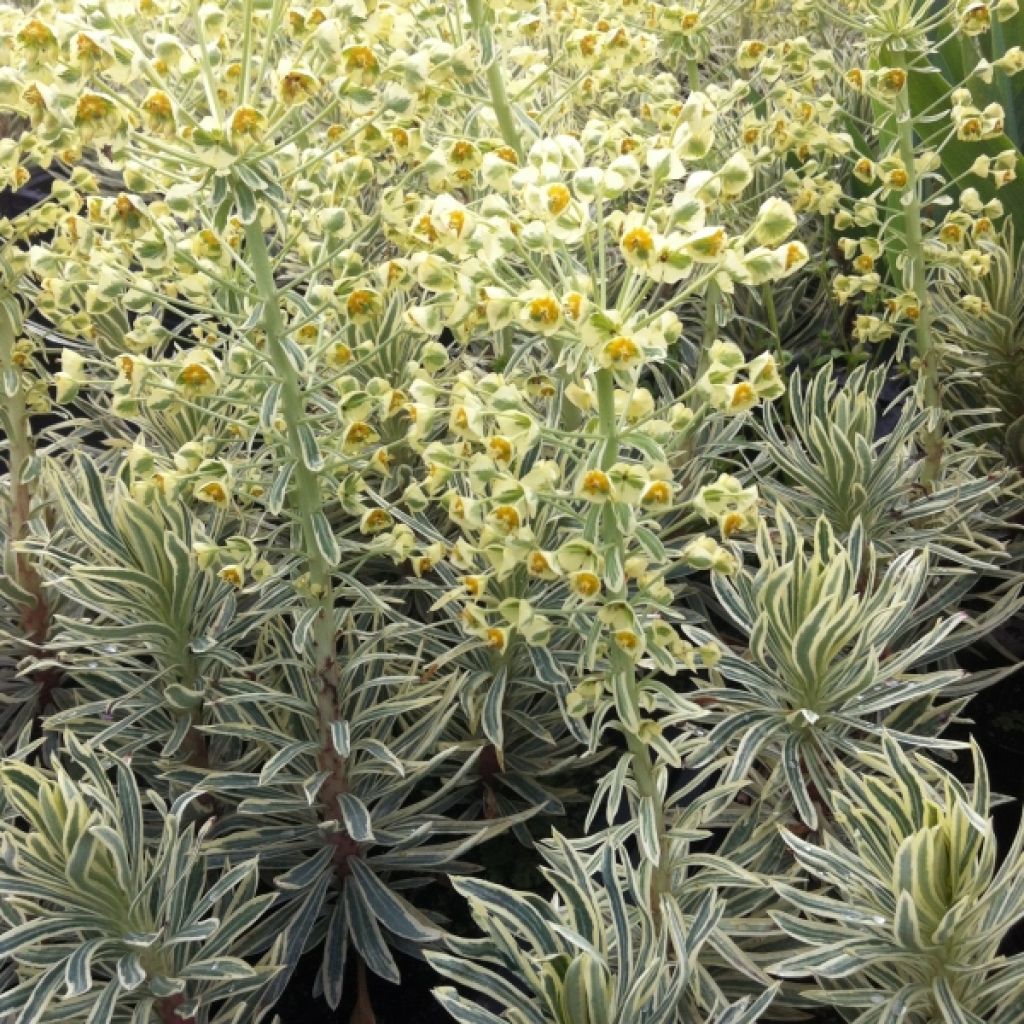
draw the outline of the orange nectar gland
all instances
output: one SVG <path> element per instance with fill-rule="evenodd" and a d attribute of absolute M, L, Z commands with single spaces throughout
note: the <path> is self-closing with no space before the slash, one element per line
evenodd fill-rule
<path fill-rule="evenodd" d="M 628 653 L 632 653 L 639 649 L 640 643 L 640 639 L 637 634 L 630 630 L 619 630 L 614 633 L 614 638 L 616 643 L 620 648 Z"/>
<path fill-rule="evenodd" d="M 462 496 L 457 495 L 452 498 L 449 508 L 449 519 L 457 520 L 465 517 L 466 511 L 465 501 Z"/>
<path fill-rule="evenodd" d="M 962 22 L 964 28 L 970 32 L 979 33 L 988 28 L 991 23 L 991 15 L 986 5 L 982 3 L 969 6 L 963 15 Z"/>
<path fill-rule="evenodd" d="M 350 71 L 360 71 L 377 72 L 379 65 L 377 59 L 372 50 L 365 46 L 357 46 L 349 50 L 346 59 L 346 68 Z"/>
<path fill-rule="evenodd" d="M 231 132 L 236 135 L 252 135 L 262 127 L 264 119 L 260 112 L 251 107 L 240 107 L 233 115 L 231 121 Z"/>
<path fill-rule="evenodd" d="M 495 509 L 493 513 L 494 520 L 497 520 L 506 531 L 511 531 L 519 527 L 520 523 L 520 516 L 517 510 L 512 505 L 502 505 Z"/>
<path fill-rule="evenodd" d="M 375 296 L 373 292 L 365 289 L 357 289 L 351 293 L 347 300 L 346 307 L 348 314 L 353 317 L 362 315 L 366 315 L 372 312 L 375 302 Z"/>
<path fill-rule="evenodd" d="M 457 237 L 461 237 L 464 231 L 466 218 L 464 213 L 460 210 L 456 210 L 451 212 L 448 218 L 449 227 Z"/>
<path fill-rule="evenodd" d="M 494 150 L 495 155 L 504 161 L 511 164 L 517 165 L 519 161 L 516 153 L 510 146 L 500 146 Z"/>
<path fill-rule="evenodd" d="M 586 496 L 592 498 L 600 498 L 607 497 L 611 491 L 611 482 L 607 474 L 601 470 L 591 470 L 584 475 L 581 486 L 581 492 Z"/>
<path fill-rule="evenodd" d="M 281 82 L 281 94 L 286 103 L 292 104 L 301 102 L 313 95 L 316 91 L 316 84 L 314 79 L 309 75 L 299 72 L 290 72 L 284 76 Z"/>
<path fill-rule="evenodd" d="M 461 140 L 454 143 L 449 151 L 449 155 L 452 161 L 458 163 L 463 163 L 473 158 L 476 152 L 476 150 L 472 143 L 464 140 Z"/>
<path fill-rule="evenodd" d="M 238 568 L 234 566 L 227 566 L 220 570 L 219 575 L 221 579 L 236 587 L 241 587 L 243 582 L 243 578 L 242 574 Z"/>
<path fill-rule="evenodd" d="M 786 254 L 785 267 L 787 271 L 792 269 L 795 265 L 799 263 L 803 257 L 803 251 L 799 245 L 795 243 L 790 243 L 786 249 Z"/>
<path fill-rule="evenodd" d="M 535 323 L 547 326 L 556 323 L 559 317 L 559 306 L 551 297 L 540 297 L 532 300 L 529 306 L 529 318 Z"/>
<path fill-rule="evenodd" d="M 534 375 L 528 382 L 531 395 L 544 399 L 548 399 L 552 398 L 557 394 L 557 390 L 551 380 L 541 375 Z"/>
<path fill-rule="evenodd" d="M 744 524 L 744 516 L 737 512 L 729 512 L 723 518 L 721 528 L 723 537 L 728 537 L 742 529 Z"/>
<path fill-rule="evenodd" d="M 897 188 L 904 188 L 907 184 L 909 179 L 906 171 L 902 168 L 896 168 L 889 173 L 887 177 L 887 183 L 891 186 Z"/>
<path fill-rule="evenodd" d="M 131 200 L 122 193 L 116 200 L 114 206 L 116 218 L 125 220 L 129 218 L 133 218 L 138 221 L 140 212 Z"/>
<path fill-rule="evenodd" d="M 500 651 L 504 650 L 507 642 L 507 638 L 504 631 L 496 627 L 491 627 L 486 630 L 486 640 L 488 646 Z"/>
<path fill-rule="evenodd" d="M 882 77 L 881 83 L 884 89 L 891 92 L 898 92 L 905 86 L 907 76 L 904 70 L 896 68 L 887 71 Z"/>
<path fill-rule="evenodd" d="M 328 349 L 327 356 L 327 360 L 331 365 L 336 367 L 341 366 L 349 362 L 352 358 L 352 351 L 350 347 L 343 342 L 336 342 Z"/>
<path fill-rule="evenodd" d="M 204 498 L 218 504 L 226 504 L 227 499 L 227 495 L 225 490 L 221 484 L 215 481 L 210 481 L 199 488 L 198 493 Z"/>
<path fill-rule="evenodd" d="M 730 404 L 734 408 L 742 408 L 756 401 L 756 394 L 750 384 L 746 382 L 740 382 L 735 388 Z"/>
<path fill-rule="evenodd" d="M 170 99 L 167 94 L 161 91 L 156 91 L 149 95 L 144 101 L 142 105 L 142 110 L 156 120 L 166 120 L 172 117 L 173 111 L 173 107 Z"/>
<path fill-rule="evenodd" d="M 192 363 L 185 367 L 182 371 L 180 377 L 183 384 L 190 388 L 201 388 L 213 382 L 213 376 L 202 364 Z"/>
<path fill-rule="evenodd" d="M 574 574 L 571 580 L 572 589 L 580 596 L 586 598 L 590 598 L 595 596 L 601 591 L 601 582 L 597 575 L 588 571 L 581 571 Z"/>
<path fill-rule="evenodd" d="M 113 108 L 112 103 L 103 97 L 91 94 L 80 97 L 76 106 L 76 122 L 85 123 L 103 120 Z"/>
<path fill-rule="evenodd" d="M 527 563 L 527 567 L 529 572 L 535 575 L 543 575 L 552 571 L 552 567 L 549 559 L 547 555 L 540 551 L 535 551 L 530 554 Z"/>
<path fill-rule="evenodd" d="M 642 504 L 646 506 L 666 506 L 670 504 L 672 499 L 672 490 L 669 484 L 664 481 L 653 481 L 646 487 L 642 497 Z"/>
<path fill-rule="evenodd" d="M 511 443 L 506 439 L 502 437 L 495 437 L 488 440 L 488 448 L 491 455 L 496 461 L 506 463 L 511 461 L 513 453 L 513 449 Z"/>
<path fill-rule="evenodd" d="M 641 357 L 640 347 L 631 338 L 620 336 L 615 338 L 606 345 L 605 352 L 612 365 L 616 367 L 628 366 Z"/>
<path fill-rule="evenodd" d="M 563 212 L 568 206 L 571 199 L 571 195 L 568 189 L 564 184 L 559 183 L 555 183 L 548 186 L 546 190 L 547 200 L 547 208 L 550 214 L 557 216 Z"/>
<path fill-rule="evenodd" d="M 428 214 L 424 214 L 417 222 L 416 229 L 430 242 L 436 242 L 438 239 L 438 235 Z"/>
<path fill-rule="evenodd" d="M 725 247 L 726 243 L 726 235 L 723 228 L 718 228 L 706 237 L 698 239 L 693 245 L 694 250 L 700 255 L 712 259 L 717 257 Z"/>
<path fill-rule="evenodd" d="M 979 139 L 982 133 L 982 122 L 977 117 L 971 117 L 963 121 L 960 126 L 960 133 L 963 138 L 968 139 Z"/>
<path fill-rule="evenodd" d="M 367 532 L 376 532 L 388 529 L 391 525 L 393 521 L 391 516 L 386 510 L 378 508 L 371 511 L 364 521 L 364 530 Z"/>
<path fill-rule="evenodd" d="M 486 582 L 484 577 L 478 575 L 464 576 L 462 582 L 467 594 L 474 597 L 480 596 L 484 591 Z"/>
<path fill-rule="evenodd" d="M 578 321 L 582 312 L 583 295 L 578 292 L 571 292 L 564 299 L 564 308 L 572 320 Z"/>
<path fill-rule="evenodd" d="M 30 107 L 41 109 L 45 108 L 46 102 L 37 86 L 33 83 L 24 90 L 23 98 Z"/>
<path fill-rule="evenodd" d="M 624 28 L 620 27 L 609 41 L 608 46 L 622 49 L 628 47 L 629 43 L 629 37 Z"/>
<path fill-rule="evenodd" d="M 32 48 L 42 48 L 57 44 L 55 36 L 47 26 L 37 19 L 33 19 L 18 32 L 17 39 L 22 45 Z"/>
<path fill-rule="evenodd" d="M 359 421 L 351 424 L 346 433 L 345 438 L 346 444 L 359 444 L 366 443 L 373 435 L 373 429 L 365 422 Z"/>
<path fill-rule="evenodd" d="M 636 227 L 627 232 L 623 237 L 621 244 L 626 253 L 640 260 L 645 260 L 649 259 L 654 247 L 654 242 L 651 232 L 645 227 Z"/>

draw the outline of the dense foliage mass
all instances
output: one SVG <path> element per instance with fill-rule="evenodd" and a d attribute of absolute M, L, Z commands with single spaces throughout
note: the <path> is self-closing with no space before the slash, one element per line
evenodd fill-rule
<path fill-rule="evenodd" d="M 736 1024 L 761 1020 L 842 1020 L 859 1024 L 1020 1024 L 1024 963 L 1003 941 L 1024 915 L 1024 838 L 997 850 L 984 755 L 960 738 L 972 696 L 1013 668 L 997 631 L 1021 609 L 1024 434 L 1024 161 L 1024 20 L 1015 0 L 226 0 L 46 0 L 0 7 L 0 184 L 17 197 L 44 180 L 46 193 L 0 224 L 0 366 L 5 462 L 0 504 L 0 1019 L 6 1024 L 243 1024 L 270 1019 L 302 956 L 319 951 L 316 994 L 337 1008 L 354 976 L 367 1020 L 366 975 L 399 980 L 398 953 L 424 957 L 438 974 L 435 998 L 461 1024 Z M 533 892 L 480 864 L 498 835 L 539 870 Z"/>

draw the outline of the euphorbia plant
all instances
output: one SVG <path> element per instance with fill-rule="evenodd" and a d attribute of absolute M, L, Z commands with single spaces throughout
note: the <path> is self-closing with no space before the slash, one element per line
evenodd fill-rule
<path fill-rule="evenodd" d="M 763 5 L 526 2 L 150 3 L 84 0 L 0 10 L 0 104 L 28 119 L 2 151 L 5 180 L 18 186 L 32 165 L 54 170 L 50 198 L 3 229 L 21 305 L 1 337 L 8 439 L 5 600 L 44 610 L 45 630 L 12 631 L 6 662 L 37 688 L 11 687 L 8 835 L 18 919 L 8 975 L 20 1023 L 64 1017 L 198 1020 L 268 1015 L 304 953 L 320 950 L 316 988 L 337 1008 L 353 956 L 366 1018 L 366 971 L 398 981 L 397 953 L 432 955 L 440 971 L 479 989 L 494 979 L 509 1020 L 745 1020 L 807 1008 L 799 988 L 772 984 L 769 970 L 794 952 L 780 905 L 806 878 L 785 854 L 776 826 L 798 827 L 809 843 L 837 825 L 836 781 L 892 734 L 900 744 L 956 748 L 935 738 L 965 704 L 954 650 L 1007 618 L 1018 602 L 1019 572 L 1009 526 L 1018 498 L 997 454 L 938 427 L 936 295 L 984 278 L 999 205 L 962 190 L 942 226 L 930 223 L 933 161 L 906 119 L 908 81 L 872 65 L 866 88 L 887 107 L 865 131 L 824 21 L 798 37 Z M 155 920 L 139 956 L 124 921 L 45 921 L 49 899 L 28 870 L 35 819 L 57 847 L 61 814 L 85 831 L 48 864 L 134 844 L 128 865 L 188 854 L 195 901 L 206 885 L 227 900 L 226 877 L 259 898 L 244 927 L 194 932 L 239 971 L 227 1005 L 173 948 L 176 934 Z M 851 325 L 858 351 L 914 324 L 926 412 L 907 411 L 883 441 L 875 407 L 886 370 L 854 375 L 840 398 L 830 368 L 785 396 L 782 362 L 841 351 L 847 338 L 826 338 L 818 353 L 800 326 L 825 290 L 871 297 Z M 456 881 L 491 938 L 456 942 L 429 889 L 441 874 L 468 875 L 472 847 L 508 829 L 531 850 L 539 816 L 569 810 L 590 804 L 543 853 L 555 902 L 510 894 L 498 881 Z M 76 936 L 102 944 L 103 1002 L 88 1000 L 81 954 L 62 993 L 56 965 Z M 967 569 L 987 572 L 992 610 L 958 633 Z M 491 1012 L 446 989 L 438 998 L 458 1019 L 491 1022 Z M 49 376 L 58 413 L 38 451 L 31 442 Z M 54 709 L 35 699 L 50 674 L 66 683 Z M 856 53 L 881 59 L 874 20 Z"/>

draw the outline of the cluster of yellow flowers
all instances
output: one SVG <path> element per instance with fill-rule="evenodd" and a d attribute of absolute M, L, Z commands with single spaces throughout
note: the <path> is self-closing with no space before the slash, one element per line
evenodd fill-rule
<path fill-rule="evenodd" d="M 685 556 L 657 540 L 661 522 L 710 507 L 677 483 L 679 459 L 693 458 L 716 416 L 724 423 L 785 391 L 772 355 L 745 356 L 731 341 L 713 343 L 684 393 L 666 397 L 647 377 L 658 365 L 678 365 L 687 338 L 679 312 L 712 285 L 720 296 L 782 280 L 805 266 L 809 252 L 795 235 L 801 213 L 833 207 L 828 164 L 850 148 L 821 89 L 832 68 L 804 39 L 742 45 L 735 63 L 751 80 L 682 90 L 658 56 L 706 54 L 717 23 L 713 13 L 654 3 L 550 3 L 543 35 L 532 3 L 491 4 L 495 33 L 508 41 L 504 71 L 510 96 L 528 95 L 517 146 L 475 89 L 486 72 L 476 36 L 465 23 L 411 2 L 300 5 L 107 3 L 0 10 L 0 107 L 29 114 L 29 129 L 3 151 L 6 181 L 18 185 L 30 163 L 71 165 L 33 221 L 51 236 L 22 257 L 39 309 L 65 338 L 54 398 L 117 418 L 134 442 L 124 472 L 137 501 L 188 501 L 205 525 L 195 550 L 202 564 L 237 586 L 264 580 L 272 564 L 237 542 L 256 509 L 278 514 L 288 500 L 287 459 L 299 458 L 311 469 L 336 532 L 426 578 L 455 577 L 442 602 L 458 601 L 465 631 L 500 654 L 514 637 L 543 644 L 554 624 L 602 637 L 586 658 L 592 668 L 608 647 L 670 668 L 682 654 L 666 573 L 676 564 L 732 572 L 738 555 L 708 537 L 688 535 Z M 254 294 L 248 226 L 254 223 L 269 242 L 281 337 L 269 335 Z M 300 423 L 291 422 L 271 348 L 280 344 L 302 390 Z M 758 177 L 792 152 L 804 162 L 782 185 L 792 199 L 758 193 Z M 723 542 L 754 524 L 752 505 L 717 517 Z M 559 39 L 568 59 L 553 64 L 546 46 Z M 613 544 L 601 524 L 608 513 L 620 527 Z M 754 88 L 764 97 L 755 116 L 748 101 Z"/>
<path fill-rule="evenodd" d="M 830 216 L 846 268 L 831 283 L 841 302 L 883 290 L 879 265 L 901 223 L 890 211 L 937 162 L 933 153 L 860 152 L 839 101 L 851 89 L 898 114 L 908 80 L 902 67 L 842 68 L 804 35 L 745 39 L 733 52 L 726 84 L 699 80 L 719 19 L 711 4 L 556 2 L 513 2 L 489 5 L 487 33 L 505 42 L 500 96 L 471 21 L 410 0 L 188 6 L 169 0 L 44 3 L 30 11 L 0 8 L 0 108 L 27 114 L 28 130 L 5 143 L 0 162 L 7 184 L 24 182 L 27 164 L 69 165 L 31 221 L 39 241 L 17 251 L 37 308 L 65 339 L 54 398 L 115 417 L 137 444 L 127 475 L 138 500 L 190 500 L 198 517 L 212 505 L 230 536 L 242 535 L 249 508 L 278 514 L 289 502 L 288 460 L 303 463 L 335 532 L 425 578 L 442 579 L 468 633 L 500 654 L 515 636 L 543 644 L 555 623 L 588 635 L 588 665 L 609 649 L 669 666 L 677 655 L 669 576 L 680 568 L 733 572 L 740 556 L 731 539 L 756 525 L 756 494 L 728 473 L 711 486 L 680 472 L 720 430 L 786 390 L 775 357 L 723 338 L 717 311 L 747 288 L 764 294 L 808 265 L 800 218 Z M 987 272 L 987 240 L 1003 208 L 969 189 L 927 234 L 928 259 L 973 277 Z M 877 343 L 920 315 L 920 296 L 911 285 L 856 314 L 858 340 Z M 989 139 L 1002 131 L 1002 108 L 953 94 L 950 119 L 958 139 Z M 238 585 L 267 574 L 264 561 L 204 539 L 202 561 Z M 693 512 L 717 523 L 719 538 L 691 531 L 667 549 L 658 532 Z M 1005 185 L 1016 172 L 1010 155 L 980 156 L 970 171 Z M 671 57 L 688 66 L 687 88 L 659 62 Z M 836 168 L 850 168 L 860 190 L 847 196 Z M 656 383 L 666 368 L 682 383 L 672 395 Z M 703 308 L 704 326 L 692 331 L 692 308 Z"/>

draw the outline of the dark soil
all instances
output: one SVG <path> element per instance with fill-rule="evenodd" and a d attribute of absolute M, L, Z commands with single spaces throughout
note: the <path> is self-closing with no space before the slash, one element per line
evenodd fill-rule
<path fill-rule="evenodd" d="M 452 1024 L 452 1018 L 440 1006 L 431 994 L 431 989 L 445 983 L 426 963 L 395 952 L 402 977 L 401 985 L 393 985 L 371 975 L 367 979 L 370 1000 L 377 1024 Z M 346 996 L 337 1010 L 331 1010 L 323 999 L 312 997 L 313 986 L 320 963 L 320 951 L 316 950 L 304 957 L 276 1009 L 281 1024 L 349 1024 L 355 1007 L 357 989 L 354 970 L 350 969 L 345 988 Z M 357 1024 L 372 1024 L 365 1017 Z"/>

